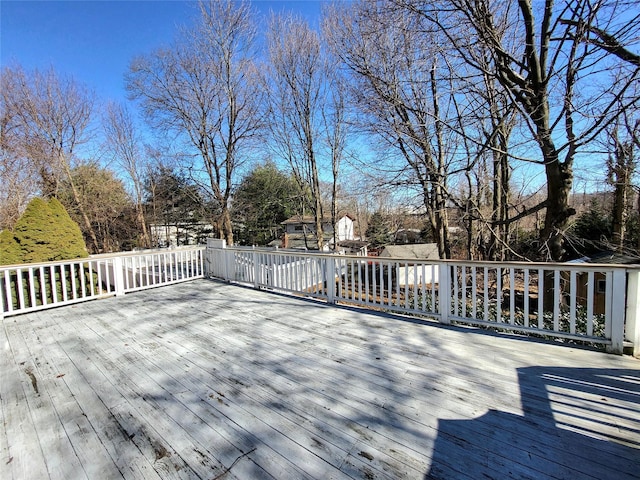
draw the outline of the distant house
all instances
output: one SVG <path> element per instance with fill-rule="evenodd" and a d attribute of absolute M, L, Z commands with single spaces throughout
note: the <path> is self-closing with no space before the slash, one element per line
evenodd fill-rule
<path fill-rule="evenodd" d="M 387 245 L 382 251 L 379 256 L 388 258 L 411 259 L 439 259 L 438 249 L 436 243 L 423 243 L 421 244 Z"/>
<path fill-rule="evenodd" d="M 205 242 L 207 237 L 213 232 L 213 225 L 202 222 L 184 222 L 173 224 L 150 224 L 149 228 L 154 247 L 164 247 L 201 244 Z"/>
<path fill-rule="evenodd" d="M 422 242 L 421 231 L 420 229 L 402 228 L 397 230 L 394 234 L 394 244 L 413 244 Z"/>
<path fill-rule="evenodd" d="M 282 248 L 303 249 L 317 249 L 317 238 L 315 220 L 314 216 L 294 216 L 282 222 L 285 230 L 282 242 L 278 242 Z M 354 218 L 347 214 L 338 217 L 336 224 L 336 238 L 337 242 L 351 241 L 355 240 L 354 233 Z M 328 247 L 334 244 L 334 231 L 332 225 L 331 217 L 322 218 L 323 244 Z"/>
<path fill-rule="evenodd" d="M 439 260 L 437 244 L 433 243 L 422 244 L 387 245 L 378 257 L 402 260 L 396 268 L 396 276 L 400 286 L 409 285 L 416 285 L 436 283 L 439 281 L 439 266 L 437 265 L 415 268 L 411 260 Z"/>
<path fill-rule="evenodd" d="M 567 262 L 577 264 L 581 263 L 600 264 L 633 265 L 640 264 L 640 257 L 609 251 L 602 251 L 589 256 Z M 593 314 L 605 314 L 607 282 L 606 276 L 600 272 L 595 272 L 593 278 L 594 283 L 593 288 Z M 590 286 L 588 281 L 589 277 L 587 272 L 579 272 L 578 276 L 576 296 L 579 304 L 586 305 Z"/>

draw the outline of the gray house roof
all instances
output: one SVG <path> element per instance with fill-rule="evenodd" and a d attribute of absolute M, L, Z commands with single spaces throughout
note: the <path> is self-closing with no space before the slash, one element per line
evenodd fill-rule
<path fill-rule="evenodd" d="M 426 244 L 416 244 L 394 245 L 389 245 L 384 248 L 379 257 L 410 259 L 439 259 L 437 244 L 435 243 L 428 243 Z"/>

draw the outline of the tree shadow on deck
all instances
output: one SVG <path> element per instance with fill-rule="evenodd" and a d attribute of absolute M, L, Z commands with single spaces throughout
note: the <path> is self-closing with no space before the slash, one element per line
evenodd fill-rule
<path fill-rule="evenodd" d="M 424 479 L 452 478 L 452 470 L 460 473 L 458 478 L 614 478 L 618 479 L 637 478 L 640 471 L 640 371 L 627 369 L 569 368 L 560 367 L 528 367 L 518 369 L 518 379 L 524 416 L 493 410 L 473 420 L 440 420 L 430 468 Z"/>
<path fill-rule="evenodd" d="M 526 367 L 516 370 L 513 365 L 530 365 L 531 349 L 500 349 L 500 342 L 495 342 L 490 364 L 469 360 L 488 351 L 460 348 L 463 327 L 414 328 L 426 321 L 370 312 L 225 285 L 202 281 L 79 305 L 53 314 L 66 336 L 58 339 L 83 376 L 79 385 L 87 384 L 110 406 L 108 421 L 98 423 L 100 411 L 87 410 L 90 420 L 106 432 L 122 432 L 114 451 L 140 453 L 158 473 L 207 478 L 228 474 L 228 478 L 422 478 L 495 478 L 630 478 L 640 470 L 639 370 Z M 524 416 L 493 410 L 475 419 L 495 400 L 505 409 L 521 398 Z M 73 330 L 62 329 L 72 317 L 80 317 Z M 71 381 L 71 371 L 51 382 Z M 517 370 L 520 393 L 514 388 Z M 615 443 L 626 435 L 627 445 Z"/>

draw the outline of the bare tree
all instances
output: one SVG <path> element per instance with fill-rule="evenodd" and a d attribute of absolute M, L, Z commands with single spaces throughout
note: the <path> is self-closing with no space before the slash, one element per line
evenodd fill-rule
<path fill-rule="evenodd" d="M 331 221 L 333 233 L 334 249 L 337 248 L 338 232 L 336 227 L 338 212 L 339 180 L 344 158 L 348 154 L 347 147 L 352 123 L 349 118 L 349 107 L 347 99 L 348 88 L 346 84 L 347 80 L 341 73 L 338 59 L 326 50 L 327 69 L 326 67 L 327 92 L 322 113 L 325 141 L 331 161 L 332 180 L 331 189 Z"/>
<path fill-rule="evenodd" d="M 291 167 L 295 178 L 303 189 L 309 188 L 312 199 L 311 209 L 315 219 L 315 233 L 317 241 L 317 248 L 321 250 L 324 242 L 322 225 L 323 215 L 319 169 L 319 150 L 322 138 L 322 114 L 326 98 L 326 61 L 322 53 L 319 35 L 302 19 L 291 16 L 286 17 L 273 15 L 267 32 L 271 74 L 269 79 L 270 117 L 271 132 L 277 154 L 287 160 Z M 329 141 L 332 146 L 332 152 L 338 154 L 342 135 L 329 134 Z"/>
<path fill-rule="evenodd" d="M 511 192 L 511 179 L 512 169 L 510 153 L 510 138 L 518 119 L 515 109 L 507 94 L 493 78 L 483 73 L 481 79 L 475 76 L 468 80 L 458 79 L 454 87 L 458 92 L 456 96 L 457 128 L 465 154 L 468 159 L 465 174 L 469 194 L 464 211 L 467 223 L 469 258 L 474 258 L 478 253 L 483 259 L 504 260 L 510 255 L 510 233 L 512 223 L 517 220 Z M 473 252 L 477 248 L 480 252 Z"/>
<path fill-rule="evenodd" d="M 612 219 L 612 239 L 616 247 L 620 250 L 624 248 L 626 237 L 626 228 L 635 192 L 633 182 L 634 176 L 637 172 L 638 164 L 637 154 L 640 149 L 640 119 L 635 112 L 628 111 L 606 129 L 610 152 L 607 161 L 607 180 L 614 188 Z"/>
<path fill-rule="evenodd" d="M 19 123 L 14 109 L 15 105 L 11 100 L 10 95 L 14 90 L 9 83 L 10 79 L 2 71 L 0 94 L 0 230 L 7 229 L 12 229 L 26 207 L 29 200 L 38 190 L 37 179 L 37 173 L 34 169 L 32 164 L 25 155 L 20 140 Z"/>
<path fill-rule="evenodd" d="M 218 1 L 200 2 L 201 21 L 193 31 L 185 31 L 179 42 L 170 49 L 160 50 L 132 61 L 127 79 L 127 87 L 133 97 L 142 100 L 143 109 L 153 125 L 174 133 L 185 140 L 196 153 L 199 161 L 195 166 L 205 177 L 214 199 L 220 206 L 220 214 L 215 220 L 220 238 L 225 238 L 229 244 L 234 243 L 230 212 L 230 200 L 236 175 L 248 148 L 252 146 L 263 125 L 261 111 L 263 94 L 252 52 L 255 30 L 253 12 L 247 2 Z"/>
<path fill-rule="evenodd" d="M 435 39 L 421 34 L 420 17 L 390 9 L 382 2 L 362 2 L 357 2 L 353 7 L 336 8 L 328 12 L 325 31 L 331 32 L 330 39 L 335 53 L 352 73 L 354 80 L 350 94 L 362 113 L 362 127 L 380 139 L 387 150 L 394 151 L 404 162 L 401 173 L 407 181 L 419 186 L 431 230 L 441 258 L 450 258 L 447 211 L 448 189 L 448 178 L 453 168 L 452 139 L 453 132 L 447 128 L 447 120 L 453 106 L 451 91 L 442 90 L 442 80 L 449 76 L 449 65 L 442 58 Z"/>
<path fill-rule="evenodd" d="M 41 193 L 47 197 L 56 197 L 62 179 L 69 183 L 73 200 L 83 222 L 83 230 L 89 238 L 91 251 L 97 252 L 100 247 L 72 173 L 73 165 L 76 160 L 76 149 L 91 138 L 90 124 L 94 110 L 94 95 L 87 88 L 70 78 L 60 78 L 52 68 L 44 72 L 36 70 L 27 74 L 21 67 L 7 68 L 3 71 L 3 87 L 12 89 L 6 94 L 8 106 L 14 113 L 22 151 L 31 162 L 39 175 Z"/>
<path fill-rule="evenodd" d="M 539 235 L 550 259 L 561 260 L 564 256 L 563 236 L 569 217 L 575 213 L 568 203 L 576 157 L 626 108 L 638 102 L 638 97 L 630 99 L 620 108 L 616 108 L 624 94 L 640 77 L 636 54 L 626 48 L 625 42 L 632 42 L 640 20 L 635 4 L 623 2 L 592 2 L 588 0 L 569 0 L 564 2 L 520 0 L 516 2 L 479 0 L 446 0 L 428 3 L 417 0 L 392 0 L 393 4 L 424 17 L 447 37 L 450 44 L 470 66 L 495 78 L 508 92 L 527 122 L 530 139 L 537 145 L 540 153 L 538 162 L 544 170 L 547 184 L 547 199 L 530 210 L 534 212 L 546 207 L 544 225 Z M 623 63 L 627 74 L 616 82 L 610 74 L 617 63 Z M 478 52 L 491 52 L 491 66 L 485 66 Z"/>
<path fill-rule="evenodd" d="M 144 186 L 143 182 L 144 174 L 147 169 L 147 163 L 144 157 L 142 140 L 137 130 L 131 112 L 124 104 L 111 103 L 107 105 L 103 122 L 106 138 L 107 148 L 111 153 L 119 166 L 128 176 L 131 181 L 131 187 L 136 209 L 136 220 L 141 231 L 140 242 L 142 246 L 149 248 L 151 244 L 144 212 Z"/>

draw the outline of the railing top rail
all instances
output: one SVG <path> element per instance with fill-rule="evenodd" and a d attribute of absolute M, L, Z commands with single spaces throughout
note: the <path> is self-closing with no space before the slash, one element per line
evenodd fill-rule
<path fill-rule="evenodd" d="M 46 267 L 48 266 L 65 265 L 90 262 L 95 259 L 91 256 L 87 257 L 54 261 L 31 263 L 26 263 L 6 265 L 0 265 L 0 271 L 9 270 L 32 268 Z"/>
<path fill-rule="evenodd" d="M 293 255 L 297 254 L 302 255 L 325 256 L 329 257 L 334 256 L 345 256 L 334 252 L 324 252 L 313 250 L 286 249 L 282 248 L 263 247 L 243 246 L 225 246 L 225 250 L 248 252 L 270 253 L 284 255 Z"/>
<path fill-rule="evenodd" d="M 14 270 L 18 268 L 37 268 L 45 266 L 67 265 L 74 263 L 85 263 L 97 260 L 106 260 L 116 258 L 150 255 L 161 253 L 167 253 L 183 251 L 192 251 L 205 250 L 206 246 L 202 245 L 197 246 L 188 246 L 169 249 L 162 249 L 139 251 L 123 252 L 99 254 L 91 255 L 87 257 L 72 259 L 32 263 L 26 263 L 6 265 L 0 265 L 0 271 L 9 270 Z"/>
<path fill-rule="evenodd" d="M 542 262 L 508 261 L 501 262 L 493 261 L 471 260 L 403 258 L 391 257 L 349 255 L 312 251 L 274 249 L 254 247 L 231 246 L 224 249 L 231 251 L 268 253 L 269 254 L 285 256 L 297 255 L 301 256 L 328 257 L 326 258 L 336 257 L 342 259 L 351 259 L 359 261 L 376 262 L 424 263 L 440 265 L 454 265 L 484 267 L 496 267 L 496 265 L 507 268 L 557 270 L 589 271 L 620 270 L 640 270 L 640 264 L 583 263 L 573 262 Z"/>
<path fill-rule="evenodd" d="M 105 259 L 119 257 L 124 257 L 148 255 L 160 253 L 169 253 L 179 251 L 189 251 L 206 250 L 206 245 L 191 245 L 189 246 L 182 246 L 170 248 L 148 249 L 138 251 L 122 252 L 98 254 L 91 255 L 89 259 Z"/>

